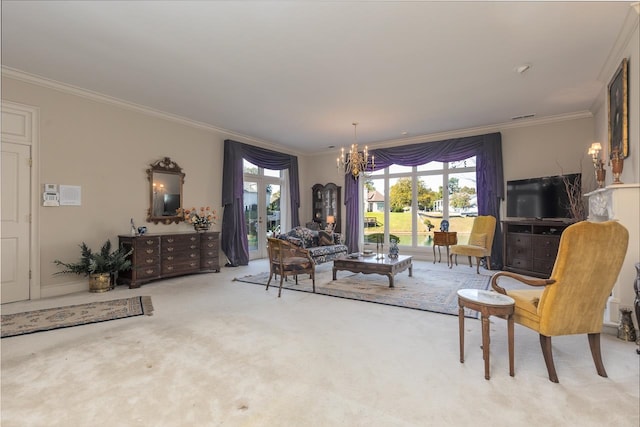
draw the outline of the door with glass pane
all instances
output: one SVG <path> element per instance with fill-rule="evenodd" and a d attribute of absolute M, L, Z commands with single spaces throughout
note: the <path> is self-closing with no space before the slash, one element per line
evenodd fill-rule
<path fill-rule="evenodd" d="M 243 195 L 249 254 L 250 260 L 268 257 L 266 246 L 267 237 L 280 233 L 281 225 L 281 184 L 280 171 L 260 168 L 244 160 L 244 191 Z"/>

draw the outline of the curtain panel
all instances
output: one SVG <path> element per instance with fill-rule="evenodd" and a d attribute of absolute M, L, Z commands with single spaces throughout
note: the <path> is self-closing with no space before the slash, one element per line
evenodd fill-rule
<path fill-rule="evenodd" d="M 491 215 L 497 218 L 498 223 L 491 256 L 494 268 L 502 268 L 503 263 L 502 244 L 503 237 L 500 225 L 500 201 L 504 199 L 504 184 L 501 141 L 501 133 L 489 134 L 395 147 L 370 150 L 370 154 L 376 157 L 376 169 L 382 169 L 393 164 L 404 166 L 418 166 L 432 161 L 445 162 L 459 161 L 476 155 L 476 168 L 478 211 L 478 215 Z M 346 193 L 345 202 L 349 224 L 355 224 L 351 220 L 360 216 L 356 182 L 356 197 L 350 194 L 349 181 L 357 182 L 349 175 L 345 175 L 345 183 Z M 349 251 L 357 251 L 357 242 L 359 230 L 355 227 L 350 227 L 347 234 L 348 243 L 353 239 L 356 243 L 355 250 L 349 245 Z"/>
<path fill-rule="evenodd" d="M 230 140 L 224 140 L 224 154 L 222 196 L 223 215 L 222 222 L 221 246 L 231 266 L 248 265 L 249 259 L 249 253 L 243 199 L 243 158 L 260 167 L 273 170 L 283 170 L 288 169 L 291 218 L 292 227 L 299 225 L 300 192 L 299 188 L 298 157 Z"/>

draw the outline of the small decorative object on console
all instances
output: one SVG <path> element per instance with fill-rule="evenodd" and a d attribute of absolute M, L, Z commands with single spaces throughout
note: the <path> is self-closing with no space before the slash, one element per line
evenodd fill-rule
<path fill-rule="evenodd" d="M 393 259 L 397 259 L 399 255 L 399 251 L 397 239 L 391 238 L 390 240 L 389 255 L 388 253 L 389 258 Z"/>
<path fill-rule="evenodd" d="M 624 156 L 617 148 L 612 151 L 611 156 L 610 162 L 614 179 L 613 183 L 611 183 L 615 185 L 622 184 L 624 183 L 620 180 L 620 176 L 623 170 Z"/>
<path fill-rule="evenodd" d="M 447 232 L 449 229 L 449 221 L 447 220 L 442 220 L 440 226 L 440 231 Z"/>

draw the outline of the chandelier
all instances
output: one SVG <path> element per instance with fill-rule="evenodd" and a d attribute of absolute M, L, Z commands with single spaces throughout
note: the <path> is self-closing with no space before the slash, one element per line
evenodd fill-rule
<path fill-rule="evenodd" d="M 354 142 L 351 146 L 349 152 L 345 153 L 344 148 L 341 148 L 340 157 L 337 158 L 337 169 L 343 169 L 345 174 L 350 172 L 355 179 L 357 179 L 360 173 L 370 172 L 374 170 L 375 166 L 374 156 L 369 157 L 368 152 L 368 148 L 366 145 L 361 153 L 358 149 L 357 138 L 357 128 L 358 122 L 351 123 L 354 127 Z"/>

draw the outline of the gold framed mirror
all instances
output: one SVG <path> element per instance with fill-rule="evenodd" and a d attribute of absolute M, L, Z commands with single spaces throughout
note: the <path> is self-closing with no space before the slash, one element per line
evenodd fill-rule
<path fill-rule="evenodd" d="M 185 175 L 180 167 L 173 161 L 168 156 L 150 165 L 147 172 L 150 188 L 150 195 L 147 222 L 160 223 L 169 224 L 173 222 L 178 223 L 185 219 L 178 214 L 177 210 L 182 207 L 183 199 L 183 185 Z"/>

